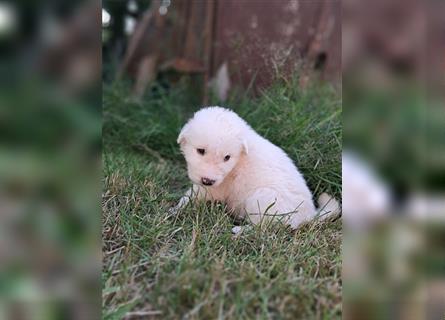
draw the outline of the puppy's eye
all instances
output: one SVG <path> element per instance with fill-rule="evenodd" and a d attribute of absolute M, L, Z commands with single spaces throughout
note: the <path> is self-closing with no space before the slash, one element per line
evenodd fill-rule
<path fill-rule="evenodd" d="M 230 159 L 230 155 L 226 155 L 224 158 L 225 163 L 226 162 Z"/>
<path fill-rule="evenodd" d="M 200 155 L 204 155 L 205 153 L 205 149 L 199 148 L 198 147 L 197 151 Z"/>

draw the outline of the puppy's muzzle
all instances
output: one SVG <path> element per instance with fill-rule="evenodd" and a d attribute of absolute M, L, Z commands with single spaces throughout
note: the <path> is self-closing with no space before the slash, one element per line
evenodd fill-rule
<path fill-rule="evenodd" d="M 206 178 L 201 178 L 201 183 L 202 181 L 203 185 L 210 186 L 214 184 L 215 182 L 215 180 L 213 180 Z"/>

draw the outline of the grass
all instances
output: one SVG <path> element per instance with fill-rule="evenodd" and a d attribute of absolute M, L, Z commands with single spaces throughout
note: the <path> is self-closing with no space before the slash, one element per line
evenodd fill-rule
<path fill-rule="evenodd" d="M 104 88 L 104 118 L 103 137 L 104 141 L 103 222 L 103 317 L 107 319 L 120 319 L 125 316 L 161 319 L 277 319 L 316 318 L 328 319 L 341 317 L 341 221 L 309 223 L 293 233 L 281 225 L 274 225 L 264 230 L 253 228 L 234 240 L 230 232 L 235 222 L 227 213 L 223 204 L 192 204 L 179 216 L 168 219 L 165 214 L 189 186 L 184 161 L 176 144 L 176 138 L 182 125 L 199 105 L 187 91 L 187 84 L 168 92 L 157 86 L 140 102 L 132 102 L 125 87 L 119 83 Z M 341 188 L 341 101 L 337 94 L 327 86 L 316 84 L 301 92 L 297 77 L 290 82 L 280 82 L 254 99 L 245 94 L 235 94 L 224 106 L 230 106 L 251 124 L 254 129 L 284 149 L 298 165 L 316 196 L 325 190 L 340 200 Z"/>

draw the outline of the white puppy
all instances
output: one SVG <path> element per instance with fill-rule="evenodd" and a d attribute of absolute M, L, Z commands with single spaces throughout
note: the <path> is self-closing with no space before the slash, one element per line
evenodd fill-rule
<path fill-rule="evenodd" d="M 223 201 L 233 213 L 241 217 L 248 217 L 253 224 L 257 224 L 265 220 L 280 219 L 295 229 L 301 224 L 316 217 L 317 212 L 312 199 L 312 195 L 302 175 L 284 151 L 256 133 L 249 125 L 234 112 L 220 107 L 208 107 L 196 112 L 193 117 L 182 129 L 177 140 L 186 159 L 189 177 L 194 185 L 170 212 L 176 213 L 191 200 Z M 338 202 L 326 194 L 322 194 L 319 199 L 320 215 L 328 213 L 335 214 L 339 212 Z M 233 232 L 241 231 L 241 227 L 234 227 Z"/>

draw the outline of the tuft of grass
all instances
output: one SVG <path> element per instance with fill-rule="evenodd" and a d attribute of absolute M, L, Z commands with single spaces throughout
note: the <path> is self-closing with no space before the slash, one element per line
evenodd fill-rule
<path fill-rule="evenodd" d="M 230 233 L 235 221 L 227 213 L 223 204 L 191 204 L 178 217 L 167 219 L 167 211 L 179 198 L 189 185 L 184 161 L 176 144 L 176 138 L 182 125 L 199 107 L 185 85 L 167 92 L 158 86 L 139 103 L 128 99 L 128 91 L 123 84 L 115 84 L 104 88 L 104 136 L 103 225 L 103 316 L 108 319 L 136 316 L 158 319 L 242 319 L 263 318 L 286 319 L 305 318 L 341 318 L 341 221 L 312 222 L 293 232 L 279 223 L 264 229 L 254 228 L 235 238 Z M 341 194 L 341 102 L 339 96 L 327 86 L 316 83 L 303 91 L 299 89 L 296 78 L 289 82 L 280 82 L 254 99 L 244 95 L 234 95 L 224 106 L 229 106 L 250 123 L 255 130 L 285 150 L 303 173 L 315 195 L 327 191 L 339 199 Z M 212 105 L 221 105 L 216 100 Z"/>

